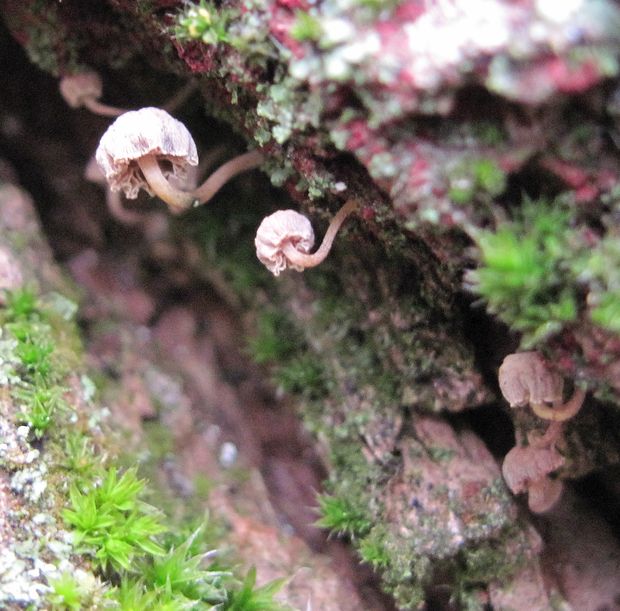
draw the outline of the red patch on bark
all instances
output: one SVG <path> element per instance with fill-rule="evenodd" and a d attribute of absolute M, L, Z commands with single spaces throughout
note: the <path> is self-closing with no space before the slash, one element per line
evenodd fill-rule
<path fill-rule="evenodd" d="M 565 59 L 556 58 L 548 63 L 548 72 L 551 79 L 556 85 L 559 91 L 570 93 L 583 91 L 589 88 L 595 84 L 600 80 L 600 72 L 595 62 L 591 60 L 587 60 L 577 66 L 570 66 Z"/>
<path fill-rule="evenodd" d="M 179 56 L 188 66 L 193 73 L 205 73 L 213 70 L 215 62 L 215 48 L 196 41 L 192 41 L 182 44 L 175 40 L 173 42 L 177 50 Z"/>

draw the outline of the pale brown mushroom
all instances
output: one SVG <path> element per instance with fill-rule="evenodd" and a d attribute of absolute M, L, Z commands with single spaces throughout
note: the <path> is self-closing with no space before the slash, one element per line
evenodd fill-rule
<path fill-rule="evenodd" d="M 84 178 L 89 181 L 102 187 L 105 189 L 106 203 L 109 211 L 114 218 L 124 224 L 131 225 L 135 225 L 142 222 L 144 219 L 143 215 L 131 210 L 126 209 L 123 205 L 120 194 L 116 191 L 113 191 L 108 184 L 105 177 L 94 156 L 89 159 L 84 172 Z"/>
<path fill-rule="evenodd" d="M 131 111 L 119 116 L 103 135 L 96 153 L 96 159 L 113 191 L 123 190 L 127 198 L 134 199 L 142 187 L 151 195 L 156 195 L 170 206 L 173 211 L 181 212 L 193 206 L 209 201 L 218 190 L 230 179 L 239 173 L 259 166 L 264 159 L 258 151 L 252 151 L 238 156 L 222 165 L 197 189 L 188 191 L 177 188 L 167 178 L 172 175 L 181 180 L 186 177 L 188 169 L 198 164 L 198 156 L 193 138 L 185 126 L 166 112 L 158 108 L 148 107 L 135 111 Z"/>
<path fill-rule="evenodd" d="M 73 108 L 79 108 L 83 106 L 87 108 L 92 112 L 99 115 L 110 117 L 116 117 L 126 112 L 125 109 L 118 108 L 101 103 L 98 99 L 102 97 L 103 87 L 100 76 L 96 72 L 89 70 L 70 75 L 66 75 L 60 80 L 59 89 L 62 96 L 69 106 Z"/>
<path fill-rule="evenodd" d="M 565 461 L 553 446 L 547 447 L 537 447 L 531 446 L 521 447 L 517 446 L 511 449 L 504 459 L 502 467 L 502 474 L 510 490 L 515 494 L 528 492 L 528 505 L 533 512 L 541 513 L 551 508 L 561 495 L 563 486 L 561 481 L 550 478 L 549 474 L 562 466 Z"/>
<path fill-rule="evenodd" d="M 151 195 L 155 194 L 172 207 L 176 209 L 185 209 L 191 205 L 194 199 L 191 193 L 187 193 L 174 188 L 165 177 L 172 174 L 182 179 L 187 175 L 188 167 L 198 165 L 198 158 L 196 146 L 190 133 L 185 126 L 161 109 L 149 107 L 138 110 L 125 113 L 118 117 L 103 134 L 96 152 L 96 159 L 113 191 L 123 191 L 128 199 L 135 199 L 140 189 L 144 189 Z"/>
<path fill-rule="evenodd" d="M 550 370 L 546 362 L 538 352 L 530 351 L 507 355 L 499 369 L 498 377 L 500 389 L 504 397 L 512 407 L 521 407 L 529 404 L 534 413 L 541 418 L 552 421 L 561 422 L 573 417 L 581 409 L 585 396 L 585 392 L 577 387 L 570 400 L 563 404 L 563 395 L 564 381 L 561 375 Z"/>
<path fill-rule="evenodd" d="M 314 233 L 309 219 L 293 210 L 280 210 L 263 219 L 257 231 L 255 242 L 256 250 L 258 259 L 276 276 L 288 267 L 300 272 L 309 267 L 313 267 L 321 263 L 325 259 L 329 252 L 339 228 L 350 213 L 357 208 L 358 204 L 357 200 L 349 200 L 341 207 L 332 220 L 320 246 L 315 253 L 308 253 L 314 243 Z"/>
<path fill-rule="evenodd" d="M 558 479 L 553 479 L 549 477 L 546 477 L 531 483 L 528 492 L 528 507 L 534 513 L 544 513 L 550 510 L 557 502 L 560 498 L 563 492 L 564 486 L 562 481 Z"/>

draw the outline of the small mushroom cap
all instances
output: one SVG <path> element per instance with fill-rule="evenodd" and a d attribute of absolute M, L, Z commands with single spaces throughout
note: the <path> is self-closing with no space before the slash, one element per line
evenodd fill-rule
<path fill-rule="evenodd" d="M 103 88 L 102 81 L 99 75 L 93 71 L 89 70 L 72 75 L 65 76 L 60 80 L 59 87 L 60 93 L 68 105 L 73 108 L 82 107 L 84 98 L 98 99 L 102 96 Z"/>
<path fill-rule="evenodd" d="M 300 272 L 305 268 L 293 264 L 289 261 L 282 251 L 285 244 L 290 243 L 300 252 L 306 254 L 311 250 L 314 244 L 314 234 L 312 226 L 308 218 L 293 210 L 280 210 L 263 219 L 258 229 L 255 240 L 256 251 L 258 259 L 276 276 L 288 267 Z"/>
<path fill-rule="evenodd" d="M 528 505 L 531 511 L 535 513 L 543 513 L 550 510 L 554 506 L 561 496 L 564 488 L 562 480 L 545 477 L 531 485 L 528 492 Z"/>
<path fill-rule="evenodd" d="M 114 121 L 103 135 L 96 152 L 96 159 L 113 191 L 123 191 L 128 199 L 135 199 L 141 187 L 153 196 L 152 191 L 135 161 L 144 156 L 155 156 L 164 163 L 160 166 L 165 177 L 173 175 L 182 180 L 187 176 L 188 167 L 198 165 L 198 157 L 195 142 L 185 126 L 166 112 L 158 108 L 148 107 L 135 111 L 130 111 L 121 115 Z"/>
<path fill-rule="evenodd" d="M 554 447 L 537 448 L 532 446 L 522 447 L 517 446 L 511 449 L 503 460 L 502 473 L 507 485 L 513 493 L 517 494 L 529 490 L 532 484 L 544 478 L 550 473 L 564 465 L 565 460 Z"/>
<path fill-rule="evenodd" d="M 504 397 L 509 403 L 511 407 L 518 407 L 533 403 L 537 404 L 562 402 L 563 378 L 557 373 L 550 371 L 545 361 L 539 353 L 533 351 L 507 355 L 500 367 L 498 375 L 500 389 Z"/>

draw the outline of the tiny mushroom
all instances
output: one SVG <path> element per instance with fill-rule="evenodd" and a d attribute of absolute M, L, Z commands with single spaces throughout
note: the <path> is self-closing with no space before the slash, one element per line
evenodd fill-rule
<path fill-rule="evenodd" d="M 108 184 L 105 177 L 94 156 L 89 159 L 84 172 L 85 179 L 104 188 L 106 197 L 106 202 L 108 209 L 113 217 L 118 221 L 127 225 L 135 225 L 142 222 L 144 218 L 141 214 L 127 209 L 123 205 L 120 194 L 116 191 L 113 191 Z"/>
<path fill-rule="evenodd" d="M 62 96 L 69 106 L 73 108 L 87 107 L 93 113 L 109 117 L 116 117 L 127 111 L 126 110 L 106 105 L 98 101 L 102 95 L 103 89 L 102 81 L 100 77 L 95 71 L 87 70 L 71 75 L 66 75 L 60 80 L 59 89 Z"/>
<path fill-rule="evenodd" d="M 577 414 L 583 403 L 586 394 L 583 390 L 576 388 L 571 398 L 563 405 L 563 395 L 564 381 L 561 375 L 550 370 L 546 362 L 538 352 L 533 351 L 511 354 L 506 357 L 499 369 L 498 377 L 500 389 L 504 397 L 509 403 L 511 407 L 521 407 L 529 404 L 534 413 L 542 419 L 559 422 L 567 420 Z"/>
<path fill-rule="evenodd" d="M 308 253 L 314 243 L 314 233 L 309 219 L 293 210 L 280 210 L 263 219 L 257 231 L 255 242 L 256 250 L 258 259 L 276 276 L 288 267 L 300 272 L 309 267 L 313 267 L 319 264 L 325 259 L 329 252 L 339 228 L 350 213 L 357 208 L 358 204 L 357 200 L 349 200 L 341 207 L 332 220 L 320 246 L 315 253 Z"/>
<path fill-rule="evenodd" d="M 167 178 L 172 175 L 183 181 L 189 168 L 198 164 L 198 157 L 195 143 L 190 133 L 183 124 L 160 108 L 148 107 L 139 110 L 126 112 L 117 118 L 102 136 L 96 154 L 96 159 L 113 191 L 123 190 L 127 198 L 135 200 L 141 187 L 152 195 L 157 195 L 176 212 L 181 212 L 195 205 L 209 201 L 218 190 L 230 179 L 239 173 L 259 166 L 264 159 L 258 151 L 252 151 L 238 156 L 222 165 L 197 189 L 188 191 L 177 188 Z"/>
<path fill-rule="evenodd" d="M 564 486 L 560 480 L 550 478 L 549 474 L 564 465 L 565 460 L 554 447 L 536 447 L 532 446 L 522 447 L 517 446 L 511 449 L 505 457 L 502 467 L 502 473 L 507 485 L 514 494 L 528 492 L 528 505 L 531 511 L 538 513 L 542 513 L 550 509 L 560 497 Z"/>

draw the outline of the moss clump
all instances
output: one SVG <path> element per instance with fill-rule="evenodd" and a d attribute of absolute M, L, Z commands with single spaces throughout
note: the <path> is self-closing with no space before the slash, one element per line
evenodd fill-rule
<path fill-rule="evenodd" d="M 616 333 L 620 333 L 620 237 L 617 229 L 610 229 L 608 234 L 599 242 L 596 248 L 584 250 L 581 256 L 574 261 L 571 270 L 575 275 L 578 281 L 588 286 L 589 290 L 587 298 L 587 303 L 590 308 L 590 317 L 592 321 L 603 328 Z"/>
<path fill-rule="evenodd" d="M 0 605 L 59 610 L 110 608 L 132 610 L 223 609 L 243 611 L 284 609 L 272 596 L 282 584 L 281 579 L 256 588 L 254 570 L 242 574 L 209 554 L 221 538 L 207 537 L 204 517 L 190 533 L 180 525 L 170 523 L 163 512 L 143 500 L 149 492 L 146 480 L 140 478 L 135 467 L 123 471 L 106 463 L 113 457 L 118 462 L 112 436 L 100 411 L 92 404 L 93 384 L 76 374 L 72 364 L 80 357 L 64 345 L 76 346 L 74 321 L 67 320 L 65 302 L 58 311 L 44 303 L 57 304 L 59 299 L 40 298 L 33 290 L 22 290 L 6 294 L 0 316 L 3 331 L 0 369 L 14 406 L 12 425 L 2 409 L 0 424 L 4 443 L 0 451 L 0 463 L 10 476 L 10 490 L 20 505 L 13 515 L 21 521 L 7 560 L 12 569 L 10 582 L 0 578 Z M 46 442 L 36 449 L 29 443 L 40 438 Z M 29 570 L 38 563 L 46 570 Z M 62 528 L 62 520 L 71 533 Z"/>
<path fill-rule="evenodd" d="M 229 11 L 217 9 L 213 3 L 202 1 L 197 5 L 188 4 L 185 9 L 177 16 L 177 23 L 174 29 L 174 35 L 181 40 L 199 40 L 205 44 L 212 45 L 216 45 L 222 42 L 230 42 L 228 34 L 228 26 L 232 13 Z"/>
<path fill-rule="evenodd" d="M 328 389 L 328 385 L 323 364 L 310 353 L 306 353 L 295 357 L 275 368 L 273 378 L 275 383 L 282 387 L 287 392 L 297 394 L 301 394 L 311 399 L 316 399 L 326 395 Z"/>
<path fill-rule="evenodd" d="M 259 364 L 273 363 L 290 359 L 298 350 L 303 341 L 300 334 L 290 320 L 283 312 L 274 309 L 261 312 L 257 318 L 255 335 L 248 340 L 248 349 L 254 361 Z"/>
<path fill-rule="evenodd" d="M 603 216 L 602 227 L 590 227 L 579 219 L 567 196 L 551 202 L 526 200 L 514 219 L 499 226 L 495 231 L 487 230 L 480 231 L 474 236 L 480 251 L 480 267 L 466 275 L 468 286 L 488 303 L 486 308 L 522 335 L 521 345 L 526 348 L 534 346 L 584 319 L 611 333 L 620 333 L 620 241 L 615 223 Z"/>
<path fill-rule="evenodd" d="M 449 196 L 452 201 L 458 204 L 466 204 L 476 199 L 486 199 L 498 196 L 505 190 L 507 177 L 505 172 L 492 159 L 472 159 L 463 163 L 451 172 L 449 178 Z"/>
<path fill-rule="evenodd" d="M 327 495 L 319 495 L 318 500 L 321 517 L 316 523 L 317 526 L 328 529 L 332 532 L 341 535 L 345 534 L 353 538 L 365 535 L 371 529 L 371 522 L 366 514 L 357 508 L 352 506 L 346 498 L 342 497 L 335 497 Z"/>
<path fill-rule="evenodd" d="M 314 16 L 309 13 L 302 11 L 298 11 L 295 16 L 295 20 L 290 32 L 292 37 L 297 40 L 302 41 L 310 40 L 311 41 L 316 41 L 320 39 L 322 32 L 322 27 L 320 21 Z"/>
<path fill-rule="evenodd" d="M 53 320 L 58 317 L 53 311 L 40 309 L 34 290 L 22 289 L 6 294 L 5 298 L 6 306 L 0 314 L 0 320 L 6 333 L 10 335 L 14 341 L 13 354 L 15 358 L 14 379 L 10 392 L 12 398 L 20 409 L 15 416 L 17 423 L 28 425 L 34 438 L 41 439 L 52 424 L 54 416 L 57 412 L 70 410 L 62 398 L 66 390 L 60 383 L 66 372 L 61 359 L 55 354 L 57 341 Z"/>
<path fill-rule="evenodd" d="M 575 278 L 570 272 L 570 260 L 576 241 L 577 236 L 570 224 L 570 212 L 566 209 L 543 202 L 526 201 L 518 216 L 514 221 L 503 224 L 495 231 L 482 231 L 475 237 L 480 250 L 481 266 L 469 274 L 468 279 L 474 291 L 481 295 L 487 303 L 488 310 L 497 315 L 508 324 L 523 334 L 523 346 L 530 346 L 556 332 L 577 318 L 577 300 Z"/>
<path fill-rule="evenodd" d="M 145 482 L 137 478 L 136 469 L 131 469 L 119 476 L 116 469 L 109 468 L 99 483 L 82 489 L 75 484 L 70 487 L 71 508 L 63 510 L 63 516 L 66 522 L 75 529 L 74 543 L 84 552 L 95 549 L 93 558 L 95 565 L 101 567 L 104 571 L 110 567 L 116 569 L 129 569 L 136 556 L 146 553 L 153 555 L 164 555 L 164 550 L 154 541 L 153 536 L 159 534 L 165 529 L 161 521 L 161 517 L 155 508 L 139 501 L 139 496 L 143 490 Z"/>

